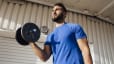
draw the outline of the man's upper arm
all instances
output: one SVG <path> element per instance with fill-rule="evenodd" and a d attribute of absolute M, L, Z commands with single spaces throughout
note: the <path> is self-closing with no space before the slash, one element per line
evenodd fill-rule
<path fill-rule="evenodd" d="M 93 64 L 92 59 L 92 57 L 90 53 L 90 50 L 87 39 L 85 38 L 81 39 L 78 39 L 77 41 L 80 49 L 81 49 L 84 60 L 84 64 Z"/>
<path fill-rule="evenodd" d="M 44 45 L 44 51 L 50 56 L 52 52 L 51 47 L 52 34 L 51 32 L 47 37 L 45 42 Z"/>
<path fill-rule="evenodd" d="M 87 38 L 87 36 L 83 29 L 80 25 L 76 24 L 78 25 L 75 25 L 73 31 L 74 31 L 76 40 L 80 39 Z"/>
<path fill-rule="evenodd" d="M 44 45 L 44 50 L 48 57 L 49 58 L 50 57 L 52 53 L 51 46 L 49 45 Z"/>
<path fill-rule="evenodd" d="M 84 51 L 82 52 L 87 51 L 89 52 L 89 48 L 88 43 L 87 36 L 83 29 L 80 25 L 76 25 L 74 29 L 75 32 L 75 36 L 80 49 L 82 50 L 80 51 Z"/>
<path fill-rule="evenodd" d="M 85 50 L 87 49 L 85 48 L 89 48 L 87 38 L 82 38 L 84 39 L 77 39 L 77 44 L 78 42 L 79 47 L 82 51 Z"/>
<path fill-rule="evenodd" d="M 90 49 L 88 43 L 87 37 L 84 31 L 80 25 L 77 25 L 74 30 L 75 30 L 75 36 L 79 47 L 82 53 L 84 60 L 84 64 L 92 64 L 92 58 L 90 53 Z"/>

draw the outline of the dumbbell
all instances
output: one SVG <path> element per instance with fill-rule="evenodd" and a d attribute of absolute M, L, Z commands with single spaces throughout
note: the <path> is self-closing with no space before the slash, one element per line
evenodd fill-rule
<path fill-rule="evenodd" d="M 26 46 L 24 45 L 29 45 L 29 42 L 34 42 L 35 44 L 36 40 L 37 42 L 40 37 L 40 33 L 41 34 L 40 30 L 37 26 L 36 24 L 32 23 L 26 23 L 21 27 L 20 27 L 17 29 L 15 37 L 17 42 L 21 45 Z"/>

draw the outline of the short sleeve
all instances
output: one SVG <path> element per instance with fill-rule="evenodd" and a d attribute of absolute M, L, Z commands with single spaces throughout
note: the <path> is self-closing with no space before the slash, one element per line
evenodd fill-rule
<path fill-rule="evenodd" d="M 76 39 L 80 39 L 87 38 L 87 36 L 82 27 L 78 24 L 77 25 L 76 24 L 74 28 L 75 34 Z"/>
<path fill-rule="evenodd" d="M 47 37 L 45 42 L 44 45 L 50 45 L 51 43 L 51 39 L 52 35 L 50 33 Z"/>

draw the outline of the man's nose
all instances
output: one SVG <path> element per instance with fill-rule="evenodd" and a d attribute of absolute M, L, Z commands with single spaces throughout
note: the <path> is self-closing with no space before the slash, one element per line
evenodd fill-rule
<path fill-rule="evenodd" d="M 52 13 L 55 14 L 56 14 L 56 10 L 53 10 Z"/>
<path fill-rule="evenodd" d="M 54 12 L 53 10 L 53 14 L 56 14 L 55 10 Z"/>

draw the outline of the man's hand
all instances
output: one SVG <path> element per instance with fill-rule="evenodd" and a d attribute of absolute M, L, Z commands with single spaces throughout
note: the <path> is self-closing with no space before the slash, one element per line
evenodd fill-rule
<path fill-rule="evenodd" d="M 42 49 L 36 44 L 32 42 L 30 42 L 30 44 L 33 50 L 38 57 L 43 61 L 44 61 L 48 60 L 51 55 L 51 49 L 49 45 L 44 45 L 44 49 Z"/>

